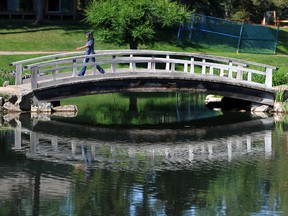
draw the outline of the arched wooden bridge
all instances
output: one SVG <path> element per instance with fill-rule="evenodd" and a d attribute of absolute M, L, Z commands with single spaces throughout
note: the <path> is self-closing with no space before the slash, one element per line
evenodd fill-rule
<path fill-rule="evenodd" d="M 272 86 L 272 79 L 273 71 L 276 67 L 236 59 L 193 53 L 147 50 L 98 50 L 96 55 L 86 56 L 79 52 L 64 53 L 29 59 L 12 63 L 16 68 L 16 86 L 20 86 L 25 89 L 32 92 L 34 97 L 39 101 L 54 101 L 69 97 L 91 94 L 114 92 L 140 91 L 144 92 L 167 91 L 185 91 L 200 92 L 219 95 L 237 99 L 241 99 L 255 103 L 273 106 L 276 90 Z M 90 61 L 85 65 L 89 68 L 84 77 L 77 76 L 79 70 L 83 65 L 82 60 L 88 57 L 96 57 L 96 63 L 104 68 L 107 73 L 101 74 L 97 71 L 95 62 Z M 26 75 L 24 74 L 30 74 L 29 78 L 23 79 Z"/>

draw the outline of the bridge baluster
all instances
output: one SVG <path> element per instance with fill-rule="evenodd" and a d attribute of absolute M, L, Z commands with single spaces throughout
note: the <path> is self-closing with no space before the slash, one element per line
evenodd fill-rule
<path fill-rule="evenodd" d="M 239 65 L 236 67 L 238 68 L 237 71 L 237 79 L 239 80 L 243 80 L 243 67 Z"/>
<path fill-rule="evenodd" d="M 172 63 L 171 66 L 171 71 L 174 72 L 175 72 L 175 63 Z"/>
<path fill-rule="evenodd" d="M 228 76 L 229 78 L 233 78 L 233 73 L 232 75 L 233 69 L 232 71 L 233 62 L 229 61 L 229 67 Z"/>
<path fill-rule="evenodd" d="M 155 56 L 153 54 L 151 64 L 151 68 L 154 72 L 156 69 L 156 64 L 154 58 L 155 60 Z"/>
<path fill-rule="evenodd" d="M 213 75 L 214 73 L 214 67 L 211 66 L 209 71 L 209 75 Z"/>
<path fill-rule="evenodd" d="M 74 59 L 72 65 L 73 65 L 72 68 L 73 66 L 72 73 L 72 77 L 76 77 L 77 73 L 77 67 L 75 67 L 76 63 L 76 59 Z"/>
<path fill-rule="evenodd" d="M 188 64 L 186 62 L 184 65 L 184 72 L 188 72 Z"/>
<path fill-rule="evenodd" d="M 167 61 L 165 70 L 168 71 L 170 70 L 170 63 L 168 62 Z M 169 55 L 166 55 L 166 58 L 169 62 L 170 56 Z"/>
<path fill-rule="evenodd" d="M 248 76 L 247 81 L 251 82 L 252 80 L 252 73 L 248 71 L 247 74 L 248 72 Z"/>
<path fill-rule="evenodd" d="M 111 72 L 114 73 L 116 69 L 116 65 L 113 60 L 117 58 L 116 57 L 114 54 L 112 57 L 111 68 Z"/>
<path fill-rule="evenodd" d="M 130 54 L 130 57 L 132 62 L 129 63 L 129 69 L 133 72 L 134 72 L 136 68 L 136 64 L 137 63 L 133 62 L 133 54 Z"/>
<path fill-rule="evenodd" d="M 194 58 L 190 58 L 192 59 L 189 61 L 191 61 L 190 68 L 190 73 L 194 74 Z"/>
<path fill-rule="evenodd" d="M 204 58 L 202 61 L 203 65 L 202 63 L 202 73 L 203 75 L 206 74 L 206 63 L 205 65 L 206 61 Z"/>
<path fill-rule="evenodd" d="M 152 63 L 150 62 L 148 62 L 147 69 L 150 70 L 152 69 Z"/>
<path fill-rule="evenodd" d="M 96 75 L 96 71 L 97 67 L 95 62 L 95 66 L 94 64 L 92 74 L 95 75 Z"/>
<path fill-rule="evenodd" d="M 223 77 L 224 75 L 224 68 L 221 68 L 220 71 L 220 77 Z"/>
<path fill-rule="evenodd" d="M 58 69 L 57 69 L 53 71 L 52 70 L 53 81 L 55 81 L 57 77 L 58 71 Z M 55 64 L 55 68 L 58 68 L 59 66 L 59 64 Z"/>
<path fill-rule="evenodd" d="M 133 63 L 131 62 L 129 64 L 129 69 L 133 71 Z M 133 59 L 133 54 L 130 54 L 131 61 Z"/>

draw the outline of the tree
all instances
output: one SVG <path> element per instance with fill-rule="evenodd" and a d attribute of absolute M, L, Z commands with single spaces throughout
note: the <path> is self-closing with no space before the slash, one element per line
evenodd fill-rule
<path fill-rule="evenodd" d="M 36 19 L 35 24 L 39 23 L 43 21 L 43 9 L 42 0 L 36 0 Z"/>
<path fill-rule="evenodd" d="M 248 0 L 244 1 L 234 0 L 230 0 L 230 5 L 232 5 L 232 9 L 230 13 L 232 19 L 240 21 L 246 21 L 256 23 L 260 23 L 263 18 L 264 13 L 274 8 L 273 1 L 274 0 Z"/>
<path fill-rule="evenodd" d="M 224 18 L 225 14 L 225 10 L 224 3 L 228 0 L 179 0 L 182 3 L 186 5 L 189 9 L 201 14 L 209 16 L 214 16 L 222 18 Z M 173 0 L 176 1 L 178 1 L 177 0 Z"/>
<path fill-rule="evenodd" d="M 92 0 L 84 10 L 85 16 L 85 21 L 92 25 L 93 28 L 97 30 L 101 39 L 107 42 L 113 42 L 120 45 L 129 44 L 130 49 L 137 49 L 139 44 L 146 44 L 152 42 L 155 36 L 155 31 L 157 26 L 170 27 L 177 23 L 177 24 L 181 21 L 191 17 L 191 13 L 189 13 L 186 7 L 182 6 L 178 3 L 167 0 Z"/>

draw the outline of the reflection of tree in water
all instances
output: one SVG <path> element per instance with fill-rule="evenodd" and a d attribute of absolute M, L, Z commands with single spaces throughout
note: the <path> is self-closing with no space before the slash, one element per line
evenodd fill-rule
<path fill-rule="evenodd" d="M 70 121 L 86 124 L 100 124 L 107 125 L 111 124 L 124 125 L 140 125 L 147 124 L 172 123 L 182 121 L 189 121 L 194 119 L 205 118 L 218 115 L 220 114 L 205 107 L 204 101 L 206 95 L 198 94 L 194 94 L 186 92 L 154 93 L 148 93 L 137 93 L 115 94 L 111 94 L 97 95 L 78 98 L 74 101 L 69 98 L 69 103 L 77 104 L 78 109 L 78 113 L 77 117 L 69 120 Z M 67 119 L 63 119 L 65 122 Z"/>

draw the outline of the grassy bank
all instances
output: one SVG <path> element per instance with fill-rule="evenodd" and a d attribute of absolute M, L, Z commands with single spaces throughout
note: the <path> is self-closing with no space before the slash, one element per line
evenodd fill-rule
<path fill-rule="evenodd" d="M 85 43 L 85 39 L 84 35 L 85 31 L 90 30 L 90 27 L 79 21 L 75 22 L 61 21 L 47 22 L 40 25 L 35 25 L 30 21 L 0 21 L 0 51 L 48 51 L 46 52 L 65 51 L 70 52 L 75 50 L 75 48 L 82 45 Z M 140 49 L 168 50 L 173 51 L 196 52 L 241 59 L 271 65 L 278 67 L 278 71 L 275 73 L 275 77 L 273 81 L 273 85 L 282 85 L 288 83 L 288 63 L 287 58 L 288 46 L 287 42 L 288 36 L 288 29 L 282 27 L 279 32 L 279 41 L 276 55 L 254 54 L 238 53 L 220 49 L 216 47 L 205 48 L 200 46 L 184 47 L 176 46 L 177 29 L 170 32 L 157 32 L 157 39 L 154 44 L 147 46 L 139 46 Z M 4 71 L 9 72 L 15 70 L 14 67 L 9 66 L 10 63 L 15 61 L 38 56 L 40 55 L 2 55 L 0 58 L 0 74 Z M 104 43 L 98 40 L 97 39 L 97 31 L 94 31 L 96 39 L 95 48 L 100 50 L 103 49 L 128 49 L 128 46 L 120 47 L 110 43 Z M 0 86 L 4 82 L 2 77 L 0 80 Z"/>

